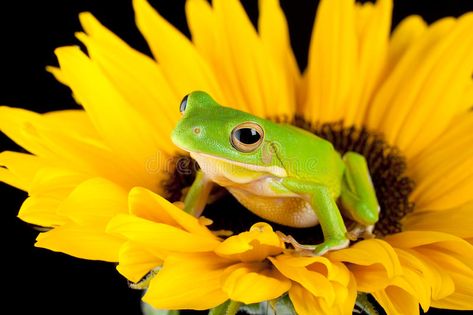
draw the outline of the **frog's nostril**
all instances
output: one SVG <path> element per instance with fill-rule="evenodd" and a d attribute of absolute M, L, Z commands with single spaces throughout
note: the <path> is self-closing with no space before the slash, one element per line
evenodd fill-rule
<path fill-rule="evenodd" d="M 193 130 L 194 134 L 198 135 L 199 133 L 200 135 L 201 129 L 198 127 L 194 127 Z"/>

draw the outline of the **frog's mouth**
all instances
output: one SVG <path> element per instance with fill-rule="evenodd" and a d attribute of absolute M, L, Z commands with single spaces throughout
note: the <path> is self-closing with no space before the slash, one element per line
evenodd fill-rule
<path fill-rule="evenodd" d="M 269 174 L 273 175 L 277 177 L 287 177 L 287 173 L 285 169 L 277 166 L 267 166 L 253 165 L 227 159 L 199 152 L 193 152 L 189 151 L 192 158 L 197 161 L 199 165 L 203 168 L 203 163 L 208 164 L 207 161 L 216 162 L 212 165 L 228 165 L 235 166 L 235 175 L 238 175 L 238 170 L 244 170 L 256 172 L 256 173 Z"/>

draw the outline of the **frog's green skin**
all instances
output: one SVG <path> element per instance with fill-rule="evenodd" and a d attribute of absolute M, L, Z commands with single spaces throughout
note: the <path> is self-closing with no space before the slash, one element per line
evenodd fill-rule
<path fill-rule="evenodd" d="M 212 183 L 225 187 L 248 209 L 263 218 L 281 224 L 294 227 L 308 227 L 320 224 L 325 238 L 324 243 L 311 247 L 314 254 L 320 255 L 327 251 L 346 247 L 349 243 L 349 237 L 337 204 L 338 199 L 343 207 L 344 215 L 358 223 L 357 229 L 370 232 L 374 224 L 378 219 L 379 207 L 364 156 L 351 152 L 346 153 L 342 158 L 329 142 L 306 131 L 287 124 L 279 124 L 230 108 L 219 105 L 206 92 L 194 92 L 186 97 L 182 117 L 172 133 L 172 140 L 177 146 L 190 153 L 201 168 L 185 200 L 185 211 L 199 216 L 206 203 Z M 258 124 L 263 134 L 261 143 L 250 152 L 243 152 L 232 143 L 232 131 L 238 126 L 246 123 L 250 127 Z"/>

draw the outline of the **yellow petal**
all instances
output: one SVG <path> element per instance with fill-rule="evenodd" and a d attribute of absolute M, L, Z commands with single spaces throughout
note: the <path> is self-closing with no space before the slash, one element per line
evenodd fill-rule
<path fill-rule="evenodd" d="M 42 114 L 44 120 L 46 125 L 59 129 L 63 132 L 66 132 L 76 136 L 81 136 L 88 139 L 91 142 L 95 141 L 99 143 L 101 142 L 100 136 L 95 128 L 92 123 L 89 117 L 85 111 L 81 109 L 82 110 L 61 110 L 49 112 Z M 67 121 L 67 131 L 62 128 Z"/>
<path fill-rule="evenodd" d="M 0 125 L 3 131 L 21 146 L 40 157 L 47 164 L 53 164 L 58 167 L 74 169 L 86 173 L 99 175 L 111 179 L 127 187 L 135 181 L 143 185 L 144 180 L 138 177 L 127 164 L 99 139 L 97 134 L 86 117 L 84 111 L 63 111 L 41 115 L 22 109 L 3 107 L 0 110 Z M 119 168 L 122 172 L 116 172 Z M 68 128 L 63 127 L 68 124 Z"/>
<path fill-rule="evenodd" d="M 266 262 L 258 263 L 241 263 L 230 266 L 225 271 L 222 281 L 222 290 L 227 294 L 230 299 L 248 304 L 271 300 L 276 298 L 288 291 L 291 285 L 291 281 L 282 275 L 281 273 Z"/>
<path fill-rule="evenodd" d="M 453 235 L 445 233 L 433 231 L 407 231 L 399 233 L 393 234 L 386 237 L 385 240 L 395 247 L 405 249 L 423 247 L 432 247 L 447 252 L 451 255 L 455 255 L 471 265 L 473 268 L 473 246 L 464 240 Z"/>
<path fill-rule="evenodd" d="M 368 104 L 375 90 L 378 86 L 386 62 L 391 24 L 392 8 L 392 0 L 378 0 L 374 5 L 369 2 L 362 5 L 358 4 L 355 11 L 356 18 L 358 50 L 357 71 L 357 77 L 353 84 L 351 94 L 347 99 L 345 106 L 344 121 L 347 125 L 351 125 L 355 124 L 361 126 L 364 121 Z"/>
<path fill-rule="evenodd" d="M 199 54 L 188 39 L 163 18 L 144 0 L 134 0 L 133 3 L 136 15 L 136 22 L 140 30 L 146 39 L 166 78 L 173 88 L 175 94 L 181 98 L 193 91 L 198 90 L 202 90 L 207 92 L 220 102 L 224 99 L 217 81 L 205 60 Z"/>
<path fill-rule="evenodd" d="M 437 265 L 431 261 L 427 261 L 415 250 L 396 249 L 396 252 L 400 258 L 404 270 L 402 278 L 411 283 L 411 290 L 405 290 L 418 297 L 419 301 L 421 301 L 425 312 L 430 302 L 430 296 L 433 299 L 441 299 L 453 293 L 455 289 L 455 286 L 452 278 Z"/>
<path fill-rule="evenodd" d="M 64 47 L 56 50 L 61 69 L 67 77 L 71 87 L 89 115 L 95 127 L 111 148 L 116 152 L 120 152 L 120 158 L 125 161 L 127 171 L 132 174 L 132 178 L 139 178 L 142 186 L 155 187 L 155 177 L 146 168 L 146 161 L 155 156 L 167 148 L 160 139 L 161 135 L 153 134 L 153 127 L 138 115 L 132 105 L 128 104 L 101 72 L 99 68 L 92 62 L 76 47 Z"/>
<path fill-rule="evenodd" d="M 404 19 L 398 24 L 394 30 L 390 40 L 388 56 L 386 63 L 387 63 L 386 67 L 384 71 L 385 75 L 388 75 L 402 58 L 409 49 L 424 33 L 427 28 L 427 24 L 421 17 L 416 15 L 412 15 Z"/>
<path fill-rule="evenodd" d="M 409 255 L 398 249 L 397 253 L 403 268 L 403 275 L 393 279 L 390 285 L 401 288 L 414 297 L 422 307 L 425 313 L 429 309 L 431 301 L 431 293 L 433 290 L 433 286 L 438 285 L 431 283 L 432 280 L 427 273 L 424 263 L 418 259 L 414 259 L 413 255 Z"/>
<path fill-rule="evenodd" d="M 432 306 L 434 307 L 446 309 L 469 310 L 473 309 L 473 270 L 471 266 L 473 260 L 469 257 L 460 259 L 449 254 L 449 247 L 445 247 L 442 251 L 435 249 L 425 248 L 417 250 L 422 254 L 424 259 L 428 260 L 437 265 L 441 270 L 449 275 L 454 282 L 455 292 L 443 298 L 432 300 Z"/>
<path fill-rule="evenodd" d="M 385 289 L 372 293 L 377 301 L 384 309 L 388 314 L 400 314 L 419 314 L 418 301 L 410 294 L 404 290 L 396 286 L 390 286 Z"/>
<path fill-rule="evenodd" d="M 56 213 L 69 218 L 75 222 L 82 225 L 89 224 L 107 224 L 110 219 L 115 215 L 121 213 L 127 213 L 128 209 L 127 205 L 128 201 L 127 197 L 128 192 L 119 186 L 112 182 L 102 178 L 92 178 L 81 183 L 73 190 L 61 204 Z"/>
<path fill-rule="evenodd" d="M 202 252 L 211 251 L 220 243 L 213 237 L 203 236 L 190 233 L 166 224 L 152 222 L 145 219 L 130 215 L 117 215 L 109 223 L 107 229 L 108 233 L 121 235 L 144 246 L 147 246 L 151 249 L 160 251 L 165 250 L 171 251 L 194 252 Z"/>
<path fill-rule="evenodd" d="M 144 120 L 149 120 L 152 126 L 156 128 L 155 132 L 169 140 L 168 146 L 173 147 L 169 137 L 164 137 L 169 134 L 180 116 L 178 106 L 182 96 L 173 93 L 160 68 L 153 60 L 130 47 L 115 35 L 103 26 L 89 13 L 82 13 L 80 17 L 81 23 L 89 36 L 82 33 L 77 35 L 86 46 L 91 59 L 98 63 L 99 67 L 120 93 L 130 104 L 140 104 L 136 108 Z M 171 104 L 175 104 L 174 108 Z"/>
<path fill-rule="evenodd" d="M 62 252 L 80 258 L 92 260 L 100 260 L 114 262 L 118 262 L 118 254 L 123 241 L 120 237 L 112 236 L 105 233 L 104 226 L 96 225 L 87 225 L 81 226 L 71 223 L 53 229 L 47 232 L 39 234 L 35 246 L 55 251 Z"/>
<path fill-rule="evenodd" d="M 40 168 L 47 165 L 46 161 L 33 155 L 8 151 L 0 152 L 0 180 L 19 189 L 26 191 L 30 190 L 33 179 Z"/>
<path fill-rule="evenodd" d="M 58 215 L 56 211 L 62 201 L 56 197 L 44 196 L 31 196 L 26 199 L 23 203 L 19 211 L 18 217 L 22 220 L 31 224 L 46 227 L 50 227 L 63 225 L 69 221 L 66 217 Z"/>
<path fill-rule="evenodd" d="M 398 258 L 394 250 L 387 242 L 377 239 L 366 240 L 361 241 L 346 249 L 331 252 L 326 256 L 331 260 L 340 261 L 349 263 L 348 268 L 355 276 L 358 288 L 361 291 L 369 292 L 381 288 L 385 287 L 389 280 L 402 273 L 402 268 Z"/>
<path fill-rule="evenodd" d="M 473 111 L 456 118 L 445 132 L 431 145 L 420 155 L 408 162 L 409 170 L 408 168 L 409 175 L 416 182 L 416 186 L 411 196 L 412 200 L 416 203 L 416 211 L 423 210 L 441 210 L 454 207 L 459 206 L 473 199 L 472 193 L 473 189 Z"/>
<path fill-rule="evenodd" d="M 355 5 L 353 0 L 328 0 L 320 2 L 317 12 L 310 45 L 307 77 L 308 95 L 302 111 L 305 118 L 314 123 L 318 121 L 328 122 L 340 120 L 343 116 L 346 103 L 357 77 L 357 66 L 358 50 L 355 23 Z"/>
<path fill-rule="evenodd" d="M 403 220 L 403 226 L 404 230 L 409 230 L 413 231 L 417 230 L 442 232 L 454 235 L 464 239 L 473 237 L 473 215 L 472 217 L 473 209 L 473 201 L 461 206 L 439 211 L 423 211 L 415 212 L 406 216 Z"/>
<path fill-rule="evenodd" d="M 185 212 L 162 197 L 144 188 L 136 187 L 131 190 L 129 196 L 129 204 L 130 212 L 137 216 L 148 220 L 173 226 L 187 231 L 193 234 L 216 239 L 214 235 L 193 216 Z"/>
<path fill-rule="evenodd" d="M 425 40 L 419 40 L 398 64 L 377 95 L 374 99 L 373 108 L 382 107 L 386 108 L 383 119 L 377 121 L 377 128 L 386 134 L 388 142 L 396 144 L 407 156 L 413 156 L 420 152 L 442 133 L 456 115 L 467 110 L 470 105 L 461 102 L 465 88 L 470 83 L 473 66 L 473 40 L 465 40 L 473 26 L 473 15 L 467 15 L 459 18 L 450 32 L 438 39 L 438 36 L 424 36 Z M 430 33 L 436 35 L 437 32 L 431 30 Z M 432 42 L 432 38 L 437 38 L 437 42 Z M 429 53 L 425 54 L 427 48 Z M 411 70 L 415 68 L 415 73 Z"/>
<path fill-rule="evenodd" d="M 29 193 L 30 197 L 24 202 L 18 214 L 19 218 L 26 222 L 42 226 L 48 226 L 48 227 L 60 225 L 71 220 L 64 215 L 57 212 L 58 208 L 74 188 L 82 182 L 87 179 L 87 175 L 66 169 L 50 167 L 43 167 L 37 171 L 34 178 L 30 184 Z"/>
<path fill-rule="evenodd" d="M 297 282 L 313 295 L 317 297 L 320 297 L 326 300 L 328 304 L 332 305 L 335 299 L 335 292 L 331 283 L 324 274 L 310 270 L 307 266 L 311 264 L 320 264 L 321 259 L 325 259 L 322 257 L 313 257 L 309 258 L 305 257 L 289 257 L 285 255 L 282 255 L 275 258 L 270 258 L 271 261 L 283 275 L 292 280 Z"/>
<path fill-rule="evenodd" d="M 407 18 L 405 24 L 401 24 L 398 36 L 390 47 L 389 55 L 392 49 L 394 56 L 394 61 L 386 68 L 384 82 L 379 88 L 371 103 L 366 123 L 370 128 L 375 129 L 380 128 L 386 118 L 386 114 L 390 111 L 390 107 L 386 104 L 390 104 L 391 100 L 395 98 L 397 93 L 401 92 L 405 94 L 405 90 L 401 90 L 406 79 L 404 76 L 409 75 L 413 66 L 417 67 L 420 59 L 422 62 L 425 58 L 425 51 L 427 51 L 447 35 L 455 24 L 454 18 L 444 18 L 435 22 L 424 32 L 418 29 L 419 34 L 415 39 L 402 44 L 401 38 L 410 38 L 403 34 L 413 29 L 422 28 L 421 23 L 417 21 L 413 22 L 414 18 Z M 407 106 L 400 106 L 403 113 L 409 109 Z M 396 118 L 402 121 L 404 114 Z M 401 49 L 401 53 L 399 56 L 395 53 Z M 402 46 L 399 49 L 398 45 Z"/>
<path fill-rule="evenodd" d="M 216 39 L 216 20 L 210 3 L 204 0 L 188 0 L 185 4 L 185 8 L 187 20 L 193 43 L 199 52 L 206 60 L 210 64 L 217 62 L 213 57 L 217 54 L 214 46 Z"/>
<path fill-rule="evenodd" d="M 27 110 L 7 107 L 3 105 L 0 109 L 0 130 L 19 145 L 35 155 L 45 157 L 49 157 L 53 155 L 50 149 L 45 146 L 38 138 L 34 125 L 40 118 L 39 114 Z"/>
<path fill-rule="evenodd" d="M 163 267 L 159 272 L 152 280 L 143 300 L 147 303 L 159 309 L 187 309 L 204 310 L 215 307 L 228 299 L 228 295 L 221 290 L 221 281 L 223 270 L 229 265 L 228 261 L 212 254 L 182 254 L 170 256 L 165 260 Z"/>
<path fill-rule="evenodd" d="M 274 233 L 270 225 L 266 223 L 257 223 L 252 226 L 248 232 L 244 232 L 228 238 L 224 241 L 215 249 L 215 253 L 220 256 L 245 262 L 258 261 L 262 261 L 268 257 L 276 255 L 282 252 L 284 246 L 277 234 Z"/>
<path fill-rule="evenodd" d="M 464 240 L 449 234 L 437 232 L 417 231 L 409 231 L 388 236 L 386 239 L 396 247 L 412 249 L 422 260 L 436 268 L 450 277 L 454 284 L 455 292 L 447 296 L 438 293 L 433 296 L 432 307 L 438 307 L 456 309 L 472 309 L 473 293 L 473 245 Z"/>
<path fill-rule="evenodd" d="M 271 110 L 273 115 L 286 115 L 290 117 L 294 115 L 295 107 L 295 89 L 298 85 L 300 80 L 300 72 L 294 55 L 291 48 L 289 32 L 284 13 L 277 0 L 259 0 L 259 13 L 258 28 L 261 41 L 266 48 L 266 54 L 274 58 L 275 66 L 280 67 L 282 70 L 279 75 L 285 79 L 285 84 L 287 96 L 287 101 L 276 102 Z M 275 89 L 274 92 L 278 91 L 280 89 Z"/>
<path fill-rule="evenodd" d="M 320 303 L 320 299 L 316 297 L 300 285 L 294 282 L 289 291 L 289 296 L 298 315 L 302 315 L 321 314 L 328 314 L 327 309 L 322 307 Z"/>
<path fill-rule="evenodd" d="M 162 260 L 151 253 L 144 247 L 138 245 L 131 242 L 126 242 L 121 248 L 119 254 L 119 264 L 116 269 L 124 276 L 131 281 L 135 283 L 139 281 L 148 273 L 153 269 L 161 265 L 162 264 Z"/>

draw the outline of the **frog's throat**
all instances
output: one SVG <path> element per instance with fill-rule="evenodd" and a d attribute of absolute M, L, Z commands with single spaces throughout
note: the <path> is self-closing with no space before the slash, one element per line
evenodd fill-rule
<path fill-rule="evenodd" d="M 263 173 L 268 173 L 280 178 L 287 177 L 287 173 L 285 169 L 277 166 L 265 166 L 253 165 L 230 160 L 224 158 L 206 154 L 202 153 L 190 152 L 191 157 L 195 159 L 195 160 L 199 160 L 199 157 L 213 159 L 226 163 L 240 167 L 250 170 Z"/>

